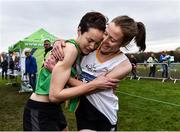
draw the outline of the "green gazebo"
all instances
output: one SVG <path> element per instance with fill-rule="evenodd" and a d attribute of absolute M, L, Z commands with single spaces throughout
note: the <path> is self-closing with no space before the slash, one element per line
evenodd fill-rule
<path fill-rule="evenodd" d="M 25 38 L 24 39 L 19 41 L 13 45 L 14 46 L 9 47 L 9 51 L 21 52 L 19 53 L 22 54 L 24 49 L 27 48 L 33 49 L 33 55 L 36 59 L 38 67 L 38 69 L 42 66 L 44 50 L 43 44 L 44 40 L 48 39 L 49 40 L 52 42 L 54 42 L 57 38 L 57 37 L 49 33 L 42 28 L 40 29 L 29 36 Z"/>

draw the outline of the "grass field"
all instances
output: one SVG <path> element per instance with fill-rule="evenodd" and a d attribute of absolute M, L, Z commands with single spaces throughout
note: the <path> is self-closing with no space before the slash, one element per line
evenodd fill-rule
<path fill-rule="evenodd" d="M 124 80 L 120 82 L 120 87 L 116 93 L 120 100 L 120 110 L 118 113 L 119 120 L 118 123 L 118 130 L 123 131 L 130 131 L 134 130 L 139 131 L 152 131 L 156 130 L 159 131 L 161 130 L 166 131 L 172 130 L 173 131 L 180 131 L 180 83 L 173 84 L 172 82 L 168 82 L 162 83 L 158 81 L 146 80 L 139 80 L 141 81 L 133 80 Z M 5 85 L 7 81 L 0 80 L 0 130 L 2 131 L 6 130 L 7 131 L 22 131 L 22 121 L 23 107 L 30 95 L 30 93 L 18 93 L 19 89 L 18 84 L 17 86 Z M 65 108 L 65 114 L 69 123 L 69 130 L 76 130 L 75 119 L 73 113 L 68 112 Z"/>

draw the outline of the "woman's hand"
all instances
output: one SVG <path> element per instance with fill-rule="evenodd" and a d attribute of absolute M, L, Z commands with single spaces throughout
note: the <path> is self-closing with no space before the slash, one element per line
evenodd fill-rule
<path fill-rule="evenodd" d="M 54 67 L 58 61 L 62 61 L 64 57 L 63 47 L 67 46 L 65 45 L 65 41 L 63 40 L 56 40 L 54 43 L 53 48 L 51 52 L 50 57 L 46 59 L 44 63 L 44 67 L 47 68 L 51 73 Z"/>
<path fill-rule="evenodd" d="M 60 40 L 56 40 L 53 45 L 52 54 L 55 58 L 57 60 L 62 61 L 64 58 L 64 53 L 63 49 L 66 45 L 64 40 L 58 39 Z"/>

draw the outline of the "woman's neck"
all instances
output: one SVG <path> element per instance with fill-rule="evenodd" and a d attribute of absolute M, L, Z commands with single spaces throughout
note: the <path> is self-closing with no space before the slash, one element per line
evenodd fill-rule
<path fill-rule="evenodd" d="M 113 58 L 121 53 L 123 53 L 119 50 L 115 52 L 106 54 L 102 52 L 99 50 L 97 50 L 96 53 L 96 58 L 97 58 L 99 62 L 103 63 Z"/>
<path fill-rule="evenodd" d="M 75 38 L 74 40 L 80 47 L 80 40 L 79 42 L 78 38 Z"/>

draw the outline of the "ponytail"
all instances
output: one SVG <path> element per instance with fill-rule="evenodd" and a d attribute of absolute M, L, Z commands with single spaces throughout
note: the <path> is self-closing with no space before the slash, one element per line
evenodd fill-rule
<path fill-rule="evenodd" d="M 118 26 L 120 27 L 124 36 L 123 37 L 121 44 L 122 47 L 126 47 L 134 38 L 134 40 L 136 44 L 139 48 L 139 51 L 144 51 L 146 48 L 146 43 L 145 45 L 146 37 L 146 33 L 144 24 L 141 22 L 135 22 L 134 19 L 133 19 L 128 16 L 119 16 L 115 18 L 111 21 L 113 22 Z"/>
<path fill-rule="evenodd" d="M 137 22 L 138 32 L 136 36 L 135 37 L 135 41 L 137 46 L 139 47 L 139 51 L 144 51 L 146 48 L 145 39 L 146 41 L 146 33 L 144 24 L 141 22 Z"/>

